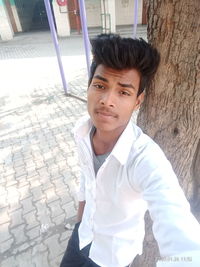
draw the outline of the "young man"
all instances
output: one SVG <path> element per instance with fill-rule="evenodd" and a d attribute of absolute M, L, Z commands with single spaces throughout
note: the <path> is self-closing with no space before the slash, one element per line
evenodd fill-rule
<path fill-rule="evenodd" d="M 188 266 L 200 266 L 200 226 L 191 213 L 189 205 L 181 189 L 170 164 L 161 150 L 153 140 L 142 132 L 140 128 L 130 122 L 132 113 L 139 108 L 143 100 L 145 87 L 151 80 L 157 69 L 159 62 L 159 53 L 143 40 L 125 38 L 112 34 L 103 34 L 92 40 L 93 61 L 91 67 L 88 92 L 88 109 L 89 117 L 82 118 L 77 124 L 74 131 L 79 153 L 82 173 L 80 184 L 78 220 L 60 266 L 65 267 L 124 267 L 129 265 L 137 254 L 141 254 L 144 235 L 144 214 L 148 208 L 153 222 L 153 230 L 162 257 L 173 257 L 159 262 L 157 266 L 175 266 L 179 267 Z M 184 261 L 185 257 L 189 261 Z"/>

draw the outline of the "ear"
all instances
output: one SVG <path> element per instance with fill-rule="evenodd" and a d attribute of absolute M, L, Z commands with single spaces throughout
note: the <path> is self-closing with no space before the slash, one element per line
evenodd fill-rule
<path fill-rule="evenodd" d="M 145 96 L 144 92 L 143 92 L 137 97 L 136 102 L 134 109 L 134 110 L 138 110 L 139 109 L 141 105 L 144 100 L 144 96 Z"/>

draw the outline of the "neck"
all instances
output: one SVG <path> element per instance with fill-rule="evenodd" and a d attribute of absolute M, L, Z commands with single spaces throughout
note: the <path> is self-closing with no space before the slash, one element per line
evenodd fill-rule
<path fill-rule="evenodd" d="M 95 134 L 94 132 L 93 141 L 92 139 L 94 152 L 97 155 L 105 154 L 106 153 L 111 152 L 117 141 L 122 133 L 124 129 L 125 128 L 120 129 L 113 131 L 103 131 L 96 129 Z"/>

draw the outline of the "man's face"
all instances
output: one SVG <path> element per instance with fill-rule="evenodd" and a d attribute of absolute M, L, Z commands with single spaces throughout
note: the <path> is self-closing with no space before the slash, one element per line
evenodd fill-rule
<path fill-rule="evenodd" d="M 137 70 L 133 69 L 119 70 L 109 68 L 103 65 L 99 65 L 96 69 L 92 80 L 90 85 L 88 89 L 88 111 L 92 121 L 95 126 L 99 131 L 108 132 L 117 131 L 122 132 L 125 128 L 131 117 L 133 111 L 138 109 L 143 99 L 144 95 L 143 93 L 137 97 L 140 81 L 140 75 Z"/>

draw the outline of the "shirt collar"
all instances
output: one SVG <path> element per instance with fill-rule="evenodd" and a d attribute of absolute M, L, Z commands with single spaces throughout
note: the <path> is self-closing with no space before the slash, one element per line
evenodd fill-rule
<path fill-rule="evenodd" d="M 113 155 L 123 166 L 126 162 L 129 154 L 134 141 L 135 141 L 137 137 L 136 128 L 130 120 L 125 129 L 122 133 L 114 147 L 110 154 L 111 155 Z M 75 138 L 79 140 L 85 138 L 89 133 L 93 125 L 91 120 L 89 116 L 88 115 L 83 117 L 77 122 L 77 123 L 73 130 L 73 131 Z"/>
<path fill-rule="evenodd" d="M 79 140 L 84 138 L 90 131 L 93 125 L 91 120 L 89 116 L 90 115 L 87 115 L 83 117 L 79 120 L 78 121 L 75 126 L 73 130 L 74 135 L 76 139 L 80 139 Z"/>
<path fill-rule="evenodd" d="M 129 122 L 119 138 L 112 151 L 111 154 L 112 155 L 123 165 L 125 164 L 127 160 L 132 146 L 134 141 L 136 140 L 136 135 L 131 121 L 129 121 Z"/>

